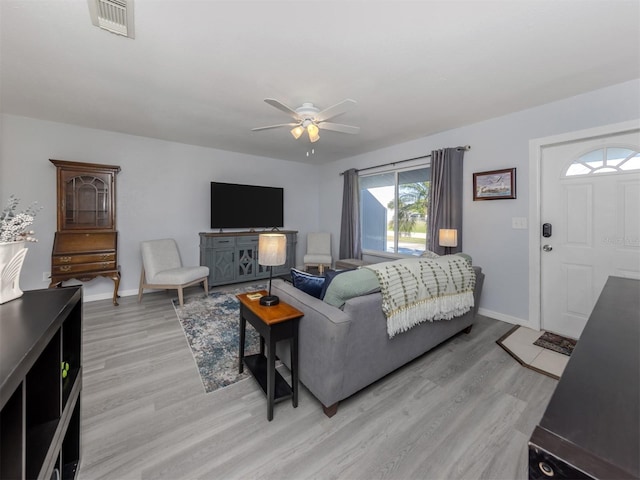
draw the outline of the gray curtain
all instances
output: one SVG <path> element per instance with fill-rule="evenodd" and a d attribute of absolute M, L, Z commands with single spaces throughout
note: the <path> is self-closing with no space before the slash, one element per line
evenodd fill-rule
<path fill-rule="evenodd" d="M 451 253 L 462 252 L 462 202 L 463 164 L 464 150 L 455 148 L 447 148 L 439 150 L 432 151 L 431 158 L 431 190 L 428 226 L 429 237 L 427 247 L 430 250 L 438 254 L 445 254 L 445 247 L 441 247 L 438 242 L 439 229 L 457 229 L 458 245 L 451 248 Z"/>
<path fill-rule="evenodd" d="M 355 169 L 351 169 L 344 172 L 344 183 L 340 237 L 339 256 L 340 259 L 354 258 L 361 259 L 362 255 L 361 246 L 360 217 L 358 171 Z"/>

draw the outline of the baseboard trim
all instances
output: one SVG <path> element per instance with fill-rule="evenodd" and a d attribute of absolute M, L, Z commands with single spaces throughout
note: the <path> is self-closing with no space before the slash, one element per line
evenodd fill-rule
<path fill-rule="evenodd" d="M 104 293 L 90 295 L 83 296 L 83 302 L 91 302 L 109 299 L 113 299 L 113 292 L 108 292 Z M 137 296 L 139 290 L 127 290 L 123 291 L 119 291 L 118 294 L 119 297 Z"/>
<path fill-rule="evenodd" d="M 526 327 L 530 327 L 529 321 L 527 320 L 497 312 L 493 311 L 480 307 L 478 310 L 478 314 L 508 323 L 515 325 L 521 325 Z"/>

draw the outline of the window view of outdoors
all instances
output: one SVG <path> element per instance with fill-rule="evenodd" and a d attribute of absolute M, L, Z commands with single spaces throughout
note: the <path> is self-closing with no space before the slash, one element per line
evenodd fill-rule
<path fill-rule="evenodd" d="M 426 250 L 428 205 L 430 182 L 430 167 L 424 167 L 417 169 L 376 174 L 360 177 L 360 190 L 362 241 L 362 250 L 368 250 L 419 255 Z"/>

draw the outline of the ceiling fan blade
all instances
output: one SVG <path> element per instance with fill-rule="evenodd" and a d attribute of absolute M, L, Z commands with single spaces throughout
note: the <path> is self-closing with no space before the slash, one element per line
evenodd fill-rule
<path fill-rule="evenodd" d="M 317 122 L 322 122 L 334 117 L 335 117 L 344 113 L 357 104 L 355 100 L 350 99 L 346 99 L 339 103 L 327 108 L 320 112 L 314 117 Z"/>
<path fill-rule="evenodd" d="M 253 128 L 250 130 L 254 131 L 258 131 L 283 127 L 293 127 L 299 125 L 299 123 L 288 123 L 284 124 L 280 124 Z"/>
<path fill-rule="evenodd" d="M 358 134 L 360 130 L 360 127 L 346 125 L 326 122 L 322 122 L 317 125 L 321 129 L 350 134 Z"/>
<path fill-rule="evenodd" d="M 295 110 L 275 99 L 267 98 L 263 100 L 268 104 L 292 116 L 297 119 L 299 118 L 298 115 Z"/>

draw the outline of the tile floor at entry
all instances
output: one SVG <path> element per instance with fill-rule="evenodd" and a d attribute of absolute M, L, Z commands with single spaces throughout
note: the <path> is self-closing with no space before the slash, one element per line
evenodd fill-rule
<path fill-rule="evenodd" d="M 498 343 L 523 365 L 546 374 L 557 379 L 561 376 L 567 364 L 570 357 L 533 344 L 544 332 L 535 330 L 521 326 L 517 326 L 498 342 Z"/>

